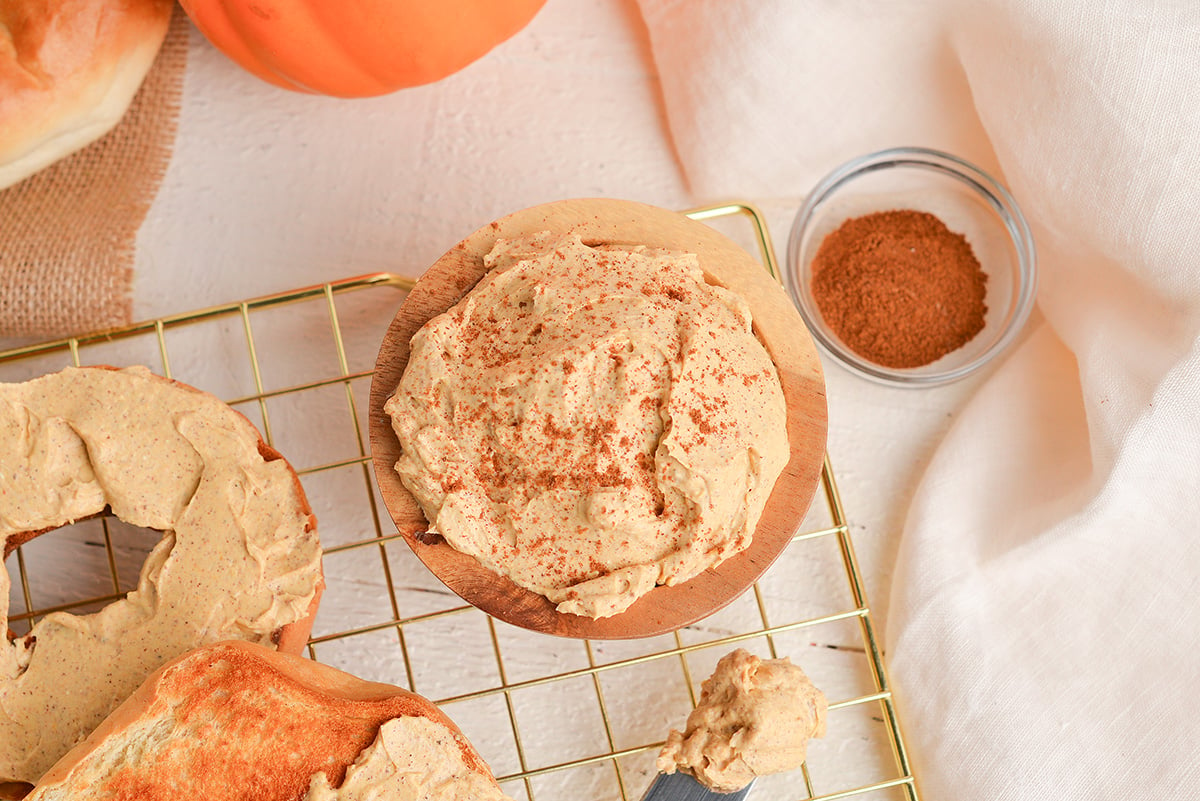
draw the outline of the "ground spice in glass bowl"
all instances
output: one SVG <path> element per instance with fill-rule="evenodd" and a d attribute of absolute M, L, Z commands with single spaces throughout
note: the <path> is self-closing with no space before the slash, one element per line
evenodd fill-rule
<path fill-rule="evenodd" d="M 1035 254 L 1028 226 L 1008 191 L 983 171 L 949 154 L 918 148 L 900 148 L 871 154 L 844 164 L 818 183 L 797 215 L 790 237 L 784 283 L 820 347 L 848 369 L 873 380 L 899 386 L 932 386 L 956 380 L 976 372 L 1013 342 L 1032 310 L 1036 286 Z"/>
<path fill-rule="evenodd" d="M 847 220 L 823 239 L 812 262 L 812 295 L 824 321 L 840 339 L 861 356 L 885 367 L 910 368 L 925 366 L 964 346 L 984 329 L 987 278 L 965 237 L 950 230 L 938 217 L 927 212 L 908 210 L 874 212 Z"/>

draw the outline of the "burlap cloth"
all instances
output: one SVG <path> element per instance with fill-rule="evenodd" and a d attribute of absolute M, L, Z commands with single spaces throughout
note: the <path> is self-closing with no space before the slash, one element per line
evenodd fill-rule
<path fill-rule="evenodd" d="M 176 6 L 167 37 L 157 59 L 122 121 L 99 141 L 0 193 L 0 337 L 51 337 L 122 325 L 131 321 L 133 264 L 136 236 L 163 177 L 172 152 L 186 62 L 188 19 Z"/>

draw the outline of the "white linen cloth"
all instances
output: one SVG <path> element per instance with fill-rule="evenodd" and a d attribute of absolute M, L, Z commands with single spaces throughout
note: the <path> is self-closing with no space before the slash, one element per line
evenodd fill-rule
<path fill-rule="evenodd" d="M 935 452 L 909 508 L 887 612 L 886 652 L 920 789 L 925 799 L 1195 799 L 1200 775 L 1200 705 L 1193 684 L 1200 671 L 1200 503 L 1200 259 L 1200 7 L 1190 2 L 1059 0 L 932 0 L 904 3 L 833 3 L 814 0 L 640 0 L 661 79 L 671 133 L 691 188 L 700 196 L 799 197 L 822 174 L 845 158 L 892 145 L 923 145 L 949 150 L 992 170 L 1011 188 L 1033 226 L 1040 260 L 1040 323 L 973 396 Z"/>

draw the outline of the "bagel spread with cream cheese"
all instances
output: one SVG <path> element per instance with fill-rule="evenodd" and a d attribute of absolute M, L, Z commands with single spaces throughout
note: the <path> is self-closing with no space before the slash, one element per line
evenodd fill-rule
<path fill-rule="evenodd" d="M 67 751 L 85 738 L 160 665 L 199 645 L 235 638 L 297 651 L 303 646 L 322 585 L 321 553 L 313 516 L 294 470 L 267 446 L 247 419 L 213 396 L 151 373 L 145 368 L 71 368 L 20 384 L 0 384 L 0 534 L 6 553 L 38 534 L 109 510 L 126 523 L 165 532 L 142 568 L 136 590 L 91 615 L 54 612 L 38 619 L 26 636 L 0 641 L 0 782 L 34 782 Z M 10 576 L 0 568 L 0 624 L 8 622 Z"/>

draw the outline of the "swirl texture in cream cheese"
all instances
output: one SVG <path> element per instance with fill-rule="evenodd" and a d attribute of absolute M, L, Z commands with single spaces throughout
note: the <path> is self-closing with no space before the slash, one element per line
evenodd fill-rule
<path fill-rule="evenodd" d="M 156 376 L 145 369 L 73 368 L 24 383 L 0 385 L 0 540 L 18 539 L 103 512 L 106 506 L 124 522 L 165 532 L 143 565 L 136 590 L 89 616 L 55 612 L 37 620 L 28 636 L 0 641 L 0 781 L 34 782 L 69 749 L 84 738 L 153 671 L 172 658 L 199 645 L 232 638 L 268 644 L 281 627 L 305 618 L 321 583 L 320 546 L 297 477 L 282 459 L 266 460 L 259 450 L 260 436 L 245 418 L 211 395 Z M 8 620 L 10 579 L 0 568 L 0 622 Z"/>
<path fill-rule="evenodd" d="M 324 772 L 314 776 L 304 801 L 376 801 L 381 798 L 390 801 L 512 801 L 491 780 L 469 766 L 453 733 L 437 722 L 418 715 L 393 719 L 383 724 L 376 738 L 347 769 L 344 781 L 335 789 Z"/>
<path fill-rule="evenodd" d="M 588 246 L 578 236 L 542 233 L 524 239 L 498 241 L 484 262 L 489 271 L 458 305 L 427 323 L 413 338 L 410 358 L 396 391 L 385 405 L 403 452 L 395 468 L 424 511 L 432 530 L 494 571 L 551 600 L 560 611 L 597 618 L 620 613 L 659 584 L 681 583 L 748 547 L 768 496 L 789 457 L 784 397 L 776 367 L 753 332 L 750 309 L 736 293 L 706 281 L 696 255 L 631 246 Z"/>

